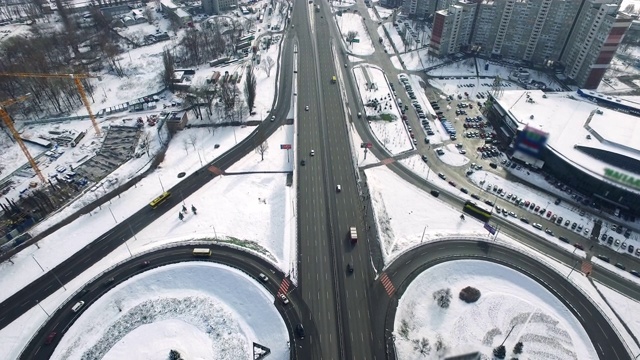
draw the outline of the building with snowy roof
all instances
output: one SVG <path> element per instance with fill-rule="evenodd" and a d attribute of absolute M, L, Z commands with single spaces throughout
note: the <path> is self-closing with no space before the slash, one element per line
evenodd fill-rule
<path fill-rule="evenodd" d="M 487 117 L 493 125 L 502 144 L 510 144 L 510 151 L 517 160 L 536 168 L 542 168 L 550 174 L 586 195 L 592 196 L 594 201 L 607 208 L 618 208 L 640 214 L 640 118 L 628 112 L 621 112 L 586 99 L 576 92 L 564 93 L 545 93 L 539 90 L 502 91 L 504 92 L 489 97 L 490 108 L 486 109 Z M 546 142 L 538 157 L 517 151 L 517 140 L 526 127 L 540 134 L 546 134 Z M 630 105 L 630 101 L 610 99 L 614 103 Z"/>

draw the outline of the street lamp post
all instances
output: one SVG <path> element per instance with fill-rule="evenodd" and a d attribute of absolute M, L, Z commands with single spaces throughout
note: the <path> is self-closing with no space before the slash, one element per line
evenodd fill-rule
<path fill-rule="evenodd" d="M 41 303 L 37 300 L 36 299 L 36 303 L 47 316 L 48 317 L 50 317 L 50 314 L 42 307 Z"/>
<path fill-rule="evenodd" d="M 569 277 L 574 270 L 578 262 L 578 261 L 574 259 L 575 261 L 573 266 L 570 272 L 567 276 L 567 279 L 569 279 Z M 574 258 L 575 251 L 579 248 L 576 247 L 572 253 L 572 258 Z"/>

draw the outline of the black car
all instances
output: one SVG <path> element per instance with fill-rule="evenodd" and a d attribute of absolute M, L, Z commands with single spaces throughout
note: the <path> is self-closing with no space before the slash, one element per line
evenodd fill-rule
<path fill-rule="evenodd" d="M 440 193 L 438 192 L 440 191 L 435 190 L 431 190 L 430 192 L 432 196 L 437 197 L 438 197 Z"/>
<path fill-rule="evenodd" d="M 479 195 L 475 194 L 472 194 L 471 197 L 477 200 L 481 200 L 480 199 Z"/>
<path fill-rule="evenodd" d="M 493 207 L 494 205 L 494 203 L 493 202 L 489 200 L 486 200 L 484 201 L 485 203 L 486 204 Z"/>
<path fill-rule="evenodd" d="M 349 262 L 347 265 L 347 272 L 349 273 L 353 273 L 354 269 L 352 265 Z"/>
<path fill-rule="evenodd" d="M 468 190 L 465 188 L 460 188 L 460 191 L 466 194 L 468 194 Z"/>
<path fill-rule="evenodd" d="M 560 240 L 566 243 L 570 243 L 570 242 L 567 238 L 563 236 L 559 236 L 559 240 Z"/>
<path fill-rule="evenodd" d="M 597 255 L 597 258 L 601 260 L 602 261 L 609 263 L 610 261 L 610 260 L 607 256 L 601 255 Z"/>
<path fill-rule="evenodd" d="M 305 337 L 305 331 L 303 325 L 300 323 L 296 325 L 296 334 L 300 339 L 304 339 Z"/>
<path fill-rule="evenodd" d="M 306 163 L 305 160 L 301 160 L 300 164 L 302 165 L 300 166 L 305 166 Z"/>

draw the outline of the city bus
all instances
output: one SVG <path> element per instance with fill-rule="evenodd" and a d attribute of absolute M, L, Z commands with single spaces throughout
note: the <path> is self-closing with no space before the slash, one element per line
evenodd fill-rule
<path fill-rule="evenodd" d="M 211 249 L 207 248 L 194 248 L 193 251 L 193 256 L 202 256 L 207 257 L 211 256 L 212 252 Z"/>
<path fill-rule="evenodd" d="M 159 196 L 152 200 L 149 205 L 154 209 L 161 204 L 167 199 L 171 196 L 171 193 L 167 191 L 165 191 Z"/>
<path fill-rule="evenodd" d="M 480 220 L 484 222 L 488 222 L 491 217 L 491 211 L 485 209 L 474 202 L 470 201 L 466 201 L 463 208 L 463 212 Z"/>

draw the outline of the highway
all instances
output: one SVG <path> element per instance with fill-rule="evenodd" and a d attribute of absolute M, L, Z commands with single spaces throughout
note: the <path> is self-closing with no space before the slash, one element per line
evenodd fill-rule
<path fill-rule="evenodd" d="M 84 287 L 83 291 L 74 296 L 58 311 L 52 314 L 47 323 L 33 338 L 21 355 L 21 359 L 49 359 L 55 349 L 55 345 L 78 317 L 82 315 L 82 311 L 75 313 L 71 311 L 71 306 L 80 300 L 85 301 L 84 310 L 103 295 L 121 282 L 145 271 L 168 264 L 187 261 L 211 261 L 240 269 L 254 278 L 264 286 L 274 295 L 276 307 L 291 330 L 294 326 L 301 321 L 298 312 L 307 313 L 306 305 L 300 298 L 299 291 L 294 291 L 288 295 L 290 301 L 290 305 L 283 305 L 275 296 L 285 275 L 270 262 L 241 250 L 219 245 L 206 245 L 213 250 L 211 258 L 193 257 L 192 252 L 193 246 L 182 246 L 159 249 L 159 250 L 131 260 L 120 266 L 102 275 Z M 295 358 L 308 358 L 308 347 L 298 348 L 296 339 L 292 339 L 292 347 Z M 44 339 L 53 331 L 57 332 L 56 342 L 48 346 L 44 346 Z M 260 282 L 256 276 L 260 273 L 264 273 L 269 277 L 269 281 L 265 283 Z M 146 268 L 141 265 L 145 261 L 149 261 L 150 265 Z"/>
<path fill-rule="evenodd" d="M 134 234 L 138 232 L 155 221 L 163 214 L 214 178 L 217 175 L 205 167 L 188 176 L 174 187 L 167 190 L 174 194 L 166 202 L 156 209 L 145 206 L 127 219 L 121 222 L 54 268 L 4 301 L 0 305 L 0 329 L 6 326 L 25 312 L 60 288 L 60 282 L 67 283 L 73 279 L 121 245 Z M 261 124 L 251 135 L 210 163 L 211 166 L 224 170 L 243 157 L 254 150 L 256 146 L 264 141 L 283 124 L 291 105 L 291 99 L 293 72 L 292 64 L 293 50 L 293 42 L 285 38 L 279 74 L 278 94 L 277 105 L 271 113 L 277 117 L 275 122 L 268 121 Z"/>
<path fill-rule="evenodd" d="M 619 339 L 593 306 L 559 276 L 532 260 L 495 245 L 479 246 L 476 242 L 447 240 L 447 247 L 441 243 L 429 244 L 400 257 L 384 272 L 395 286 L 397 293 L 389 295 L 372 265 L 371 253 L 378 244 L 367 239 L 365 217 L 369 203 L 361 200 L 362 190 L 352 155 L 345 119 L 361 109 L 356 90 L 349 74 L 350 66 L 342 53 L 334 23 L 327 23 L 329 10 L 325 2 L 319 2 L 322 11 L 316 13 L 308 2 L 294 2 L 291 28 L 284 39 L 279 79 L 277 104 L 273 112 L 277 121 L 262 123 L 254 134 L 210 164 L 224 170 L 251 151 L 281 125 L 290 108 L 294 45 L 298 48 L 297 124 L 298 128 L 296 173 L 298 190 L 298 255 L 299 287 L 293 290 L 294 304 L 292 314 L 284 314 L 289 327 L 297 321 L 296 312 L 307 330 L 306 339 L 295 342 L 296 351 L 292 356 L 302 359 L 388 359 L 389 344 L 386 329 L 393 328 L 388 317 L 393 315 L 397 299 L 410 281 L 423 269 L 440 261 L 464 257 L 483 258 L 513 265 L 550 285 L 555 292 L 573 305 L 571 309 L 579 319 L 606 359 L 626 359 L 626 354 L 619 354 Z M 143 208 L 51 271 L 0 304 L 0 328 L 5 326 L 59 288 L 58 278 L 65 284 L 119 246 L 134 233 L 141 230 L 213 178 L 214 172 L 202 168 L 169 191 L 182 196 L 173 196 L 158 209 Z M 501 231 L 521 240 L 525 244 L 568 264 L 576 262 L 571 254 L 499 217 L 494 217 Z M 60 313 L 56 314 L 24 353 L 40 358 L 40 344 L 45 334 L 58 326 L 68 327 L 73 320 L 68 313 L 68 305 L 74 303 L 75 296 Z M 639 288 L 609 272 L 594 267 L 593 278 L 640 298 Z M 363 141 L 373 143 L 372 153 L 381 160 L 391 155 L 377 142 L 366 123 L 355 120 L 355 125 Z M 428 191 L 435 186 L 395 163 L 389 163 L 388 167 L 406 181 Z M 185 248 L 174 253 L 149 255 L 156 261 L 178 261 L 192 258 Z M 266 266 L 253 264 L 248 255 L 233 254 L 234 265 L 243 268 L 242 261 L 248 261 L 246 272 L 253 274 Z M 135 263 L 114 270 L 118 282 L 140 271 Z M 439 200 L 462 208 L 462 201 L 443 188 Z M 91 302 L 103 292 L 99 281 L 88 286 L 88 298 Z M 359 241 L 354 246 L 349 241 L 348 230 L 352 226 L 358 227 Z M 385 56 L 387 64 L 383 66 L 391 81 L 397 72 Z M 340 86 L 346 90 L 349 114 L 345 114 Z M 283 274 L 272 275 L 271 287 Z M 355 270 L 351 275 L 346 270 L 347 264 L 352 264 Z M 435 169 L 447 170 L 444 164 L 433 164 Z M 335 74 L 342 82 L 332 83 L 331 78 Z"/>

